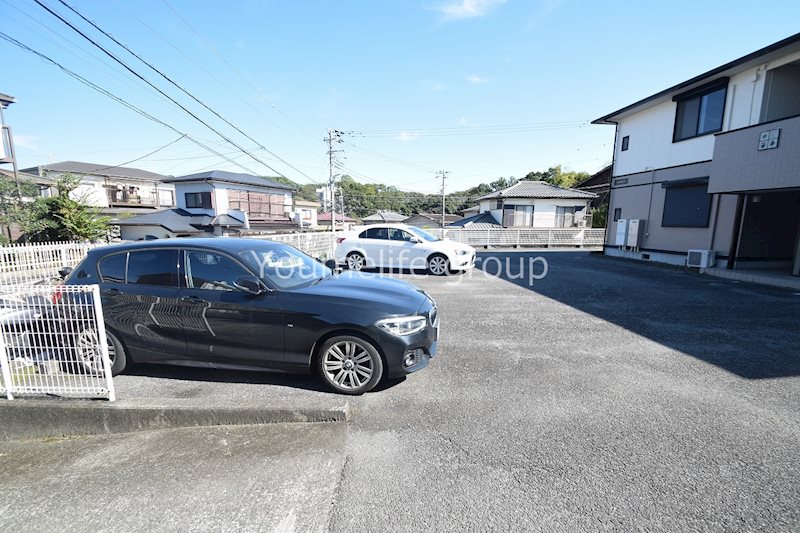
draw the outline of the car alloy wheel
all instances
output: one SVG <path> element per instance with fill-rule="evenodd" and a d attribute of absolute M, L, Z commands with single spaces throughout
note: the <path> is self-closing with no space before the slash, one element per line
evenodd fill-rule
<path fill-rule="evenodd" d="M 85 371 L 92 374 L 102 374 L 104 370 L 103 367 L 102 358 L 98 340 L 98 332 L 93 329 L 86 329 L 78 334 L 76 345 L 76 349 L 78 361 Z M 116 343 L 112 341 L 110 334 L 107 333 L 106 338 L 109 360 L 112 368 L 115 362 L 117 354 Z"/>
<path fill-rule="evenodd" d="M 357 253 L 353 253 L 347 256 L 347 263 L 348 269 L 358 271 L 362 270 L 364 266 L 364 257 Z"/>
<path fill-rule="evenodd" d="M 372 345 L 358 337 L 343 336 L 331 339 L 323 346 L 320 361 L 320 369 L 323 377 L 335 391 L 347 394 L 359 394 L 369 391 L 379 382 L 383 372 L 383 365 L 380 357 Z"/>
<path fill-rule="evenodd" d="M 434 275 L 440 276 L 444 275 L 448 272 L 449 266 L 449 262 L 445 256 L 439 255 L 435 255 L 428 260 L 428 268 L 430 272 Z"/>

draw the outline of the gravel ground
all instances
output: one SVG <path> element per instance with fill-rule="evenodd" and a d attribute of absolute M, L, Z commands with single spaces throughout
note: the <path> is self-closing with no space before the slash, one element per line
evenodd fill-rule
<path fill-rule="evenodd" d="M 438 301 L 442 322 L 440 354 L 425 371 L 350 401 L 354 416 L 348 430 L 339 482 L 333 493 L 327 527 L 330 531 L 463 531 L 508 530 L 793 531 L 800 529 L 800 423 L 800 327 L 800 294 L 717 279 L 677 269 L 611 259 L 587 253 L 480 253 L 480 267 L 493 272 L 503 263 L 504 277 L 485 276 L 482 270 L 451 278 L 419 278 L 397 273 L 429 292 Z M 205 403 L 219 401 L 259 404 L 273 401 L 340 402 L 312 378 L 238 372 L 219 372 L 143 366 L 115 380 L 119 398 L 178 398 Z M 529 262 L 538 255 L 548 260 L 547 276 L 529 285 L 529 274 L 541 274 L 542 262 Z"/>

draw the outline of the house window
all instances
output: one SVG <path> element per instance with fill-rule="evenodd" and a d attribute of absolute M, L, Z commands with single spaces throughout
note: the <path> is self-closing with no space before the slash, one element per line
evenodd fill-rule
<path fill-rule="evenodd" d="M 621 151 L 627 151 L 629 147 L 629 136 L 624 136 L 622 139 L 621 147 Z"/>
<path fill-rule="evenodd" d="M 209 192 L 201 192 L 197 193 L 185 193 L 186 208 L 199 208 L 210 209 L 212 208 L 211 193 Z"/>
<path fill-rule="evenodd" d="M 669 186 L 666 190 L 664 208 L 662 219 L 662 227 L 708 227 L 712 196 L 707 193 L 708 182 L 700 183 L 694 183 Z"/>
<path fill-rule="evenodd" d="M 503 200 L 494 200 L 489 203 L 489 209 L 492 210 L 499 210 L 503 209 Z"/>
<path fill-rule="evenodd" d="M 533 221 L 534 205 L 510 205 L 506 204 L 503 209 L 503 227 L 529 227 L 533 225 Z"/>
<path fill-rule="evenodd" d="M 170 190 L 158 190 L 159 204 L 165 206 L 175 206 L 174 197 L 174 192 Z"/>
<path fill-rule="evenodd" d="M 727 78 L 713 83 L 673 98 L 677 103 L 676 117 L 673 138 L 673 142 L 679 141 L 720 131 L 722 127 L 727 87 Z"/>
<path fill-rule="evenodd" d="M 621 216 L 621 208 L 615 208 L 613 214 L 613 221 L 615 222 L 620 220 Z"/>

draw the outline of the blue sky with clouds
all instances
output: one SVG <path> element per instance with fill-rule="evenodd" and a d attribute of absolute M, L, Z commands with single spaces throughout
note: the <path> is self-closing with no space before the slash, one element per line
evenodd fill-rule
<path fill-rule="evenodd" d="M 322 141 L 328 127 L 347 132 L 340 145 L 343 171 L 362 181 L 381 181 L 409 190 L 436 191 L 435 170 L 450 170 L 450 190 L 560 164 L 574 170 L 596 171 L 610 161 L 613 127 L 587 125 L 592 119 L 799 31 L 800 3 L 779 0 L 765 4 L 745 2 L 522 0 L 423 0 L 337 1 L 231 0 L 225 3 L 202 0 L 65 0 L 257 141 L 249 140 L 199 106 L 81 20 L 57 0 L 39 0 L 75 24 L 177 100 L 269 166 L 301 183 L 328 177 L 326 146 Z M 178 138 L 178 134 L 135 113 L 65 75 L 62 71 L 4 41 L 0 41 L 4 68 L 0 90 L 19 100 L 6 113 L 6 120 L 14 129 L 21 166 L 71 159 L 113 165 L 141 157 Z M 176 176 L 208 168 L 274 174 L 259 162 L 237 150 L 150 89 L 31 0 L 0 0 L 0 30 L 229 158 L 224 160 L 185 139 L 129 165 Z"/>

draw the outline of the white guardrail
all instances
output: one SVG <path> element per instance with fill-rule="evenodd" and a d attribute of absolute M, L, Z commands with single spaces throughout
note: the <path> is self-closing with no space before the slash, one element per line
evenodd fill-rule
<path fill-rule="evenodd" d="M 605 235 L 605 230 L 601 228 L 533 228 L 471 229 L 437 229 L 428 231 L 440 237 L 444 233 L 448 239 L 478 247 L 526 247 L 549 248 L 591 248 L 602 247 Z"/>
<path fill-rule="evenodd" d="M 107 342 L 99 341 L 106 338 L 98 285 L 49 286 L 45 285 L 17 285 L 0 289 L 0 367 L 2 374 L 0 381 L 0 393 L 11 399 L 16 395 L 38 395 L 47 394 L 68 397 L 115 399 Z"/>
<path fill-rule="evenodd" d="M 8 246 L 0 247 L 0 286 L 37 283 L 58 277 L 60 269 L 66 266 L 74 267 L 82 260 L 90 249 L 102 245 L 85 242 L 54 242 L 46 243 L 13 244 Z"/>

